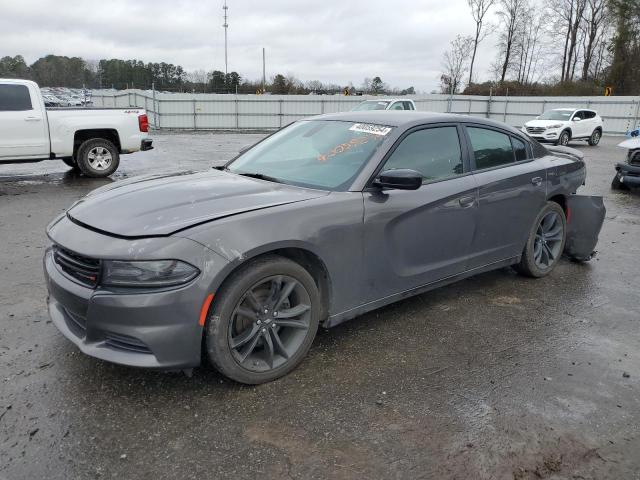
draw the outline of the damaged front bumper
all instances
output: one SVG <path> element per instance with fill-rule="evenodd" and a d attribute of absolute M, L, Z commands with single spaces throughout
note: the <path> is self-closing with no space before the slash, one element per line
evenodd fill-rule
<path fill-rule="evenodd" d="M 640 166 L 633 165 L 626 163 L 618 163 L 615 168 L 616 170 L 616 176 L 619 182 L 624 185 L 631 188 L 640 188 Z"/>

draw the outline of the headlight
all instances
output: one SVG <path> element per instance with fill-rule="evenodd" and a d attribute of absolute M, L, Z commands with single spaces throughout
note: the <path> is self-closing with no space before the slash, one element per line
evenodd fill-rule
<path fill-rule="evenodd" d="M 108 286 L 135 287 L 166 287 L 184 284 L 192 280 L 200 273 L 197 268 L 187 263 L 177 260 L 134 261 L 105 260 L 103 266 L 101 284 Z"/>
<path fill-rule="evenodd" d="M 554 124 L 556 125 L 552 125 L 547 128 L 549 129 L 553 129 L 562 127 L 562 124 Z"/>

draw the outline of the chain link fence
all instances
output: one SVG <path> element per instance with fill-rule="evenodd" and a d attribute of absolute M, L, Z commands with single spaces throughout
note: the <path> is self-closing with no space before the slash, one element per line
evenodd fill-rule
<path fill-rule="evenodd" d="M 103 92 L 96 89 L 92 98 L 94 106 L 123 108 L 130 107 L 146 108 L 151 126 L 156 129 L 205 130 L 268 130 L 277 129 L 299 119 L 319 114 L 348 111 L 363 100 L 381 98 L 368 96 L 315 95 L 235 95 L 213 94 L 159 93 L 154 91 L 132 90 Z M 406 96 L 414 101 L 418 110 L 444 113 L 448 112 L 494 119 L 518 127 L 549 109 L 564 107 L 587 108 L 596 110 L 604 120 L 604 134 L 622 135 L 640 124 L 640 97 L 514 97 L 447 95 Z"/>

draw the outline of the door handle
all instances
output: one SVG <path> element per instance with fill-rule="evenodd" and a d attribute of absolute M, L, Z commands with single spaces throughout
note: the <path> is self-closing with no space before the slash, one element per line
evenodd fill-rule
<path fill-rule="evenodd" d="M 541 185 L 543 180 L 542 177 L 534 177 L 531 179 L 531 183 L 535 186 L 539 186 Z"/>
<path fill-rule="evenodd" d="M 468 207 L 473 205 L 475 201 L 475 197 L 473 196 L 467 196 L 459 198 L 459 204 L 463 207 Z"/>
<path fill-rule="evenodd" d="M 33 116 L 29 116 L 25 118 L 25 121 L 41 121 L 42 119 L 42 117 Z"/>

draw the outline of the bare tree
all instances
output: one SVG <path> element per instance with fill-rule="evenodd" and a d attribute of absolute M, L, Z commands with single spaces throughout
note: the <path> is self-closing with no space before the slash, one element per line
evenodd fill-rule
<path fill-rule="evenodd" d="M 518 22 L 518 28 L 514 45 L 514 52 L 518 58 L 517 66 L 514 64 L 517 81 L 523 84 L 527 84 L 531 82 L 534 77 L 542 49 L 541 40 L 544 30 L 543 26 L 545 16 L 545 12 L 539 12 L 537 7 L 529 7 L 523 10 L 522 17 L 522 21 Z"/>
<path fill-rule="evenodd" d="M 504 82 L 507 72 L 513 61 L 512 57 L 519 27 L 522 21 L 523 13 L 527 6 L 526 0 L 499 0 L 499 6 L 498 15 L 502 29 L 500 36 L 499 46 L 501 47 L 501 53 L 503 58 L 500 78 L 500 83 Z"/>
<path fill-rule="evenodd" d="M 582 80 L 585 81 L 589 78 L 590 69 L 601 43 L 604 41 L 605 31 L 607 27 L 608 13 L 607 4 L 607 0 L 587 0 L 585 10 L 583 13 L 583 51 Z"/>
<path fill-rule="evenodd" d="M 186 80 L 192 83 L 197 84 L 204 84 L 208 83 L 210 77 L 208 73 L 202 69 L 191 71 L 186 73 Z"/>
<path fill-rule="evenodd" d="M 580 47 L 582 30 L 580 25 L 583 21 L 584 12 L 587 4 L 587 0 L 549 0 L 548 5 L 553 14 L 558 20 L 554 26 L 554 32 L 563 32 L 564 42 L 562 53 L 561 75 L 560 81 L 569 81 L 573 79 L 573 73 L 577 62 L 576 52 Z"/>
<path fill-rule="evenodd" d="M 473 37 L 458 35 L 450 44 L 450 49 L 444 54 L 442 63 L 444 71 L 441 77 L 442 89 L 454 94 L 459 91 L 462 84 L 462 79 L 469 67 L 469 61 L 473 43 L 474 41 Z"/>
<path fill-rule="evenodd" d="M 471 10 L 471 15 L 475 22 L 476 26 L 475 35 L 473 41 L 473 51 L 471 57 L 469 69 L 469 78 L 468 83 L 471 84 L 473 79 L 473 71 L 478 45 L 486 36 L 488 32 L 485 28 L 484 32 L 482 27 L 485 27 L 484 19 L 488 11 L 494 4 L 495 0 L 466 0 Z"/>

